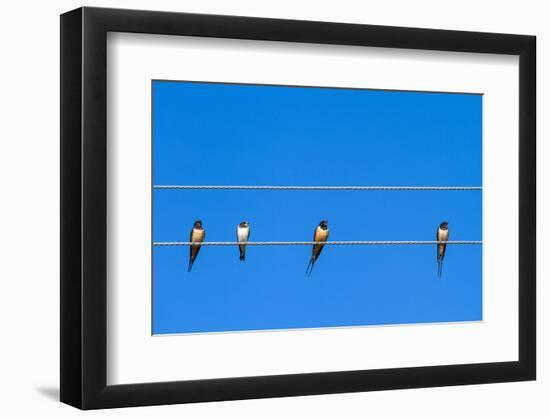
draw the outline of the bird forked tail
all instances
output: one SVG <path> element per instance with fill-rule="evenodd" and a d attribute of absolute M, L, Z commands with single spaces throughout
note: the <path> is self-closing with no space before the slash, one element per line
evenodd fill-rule
<path fill-rule="evenodd" d="M 308 265 L 305 273 L 308 277 L 311 276 L 312 271 L 315 263 L 315 260 L 313 256 L 312 256 Z"/>

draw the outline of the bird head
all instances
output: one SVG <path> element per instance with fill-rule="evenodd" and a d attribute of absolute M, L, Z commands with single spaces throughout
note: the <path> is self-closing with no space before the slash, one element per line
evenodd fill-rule
<path fill-rule="evenodd" d="M 328 227 L 328 221 L 326 220 L 322 220 L 319 224 L 319 226 L 323 229 L 329 228 Z"/>
<path fill-rule="evenodd" d="M 239 226 L 240 227 L 249 227 L 249 223 L 248 221 L 244 221 L 240 223 Z"/>
<path fill-rule="evenodd" d="M 441 223 L 439 227 L 441 228 L 439 229 L 446 230 L 448 229 L 448 223 L 449 222 L 445 221 Z"/>
<path fill-rule="evenodd" d="M 200 220 L 196 220 L 194 223 L 194 228 L 198 228 L 198 229 L 202 228 L 202 221 Z"/>

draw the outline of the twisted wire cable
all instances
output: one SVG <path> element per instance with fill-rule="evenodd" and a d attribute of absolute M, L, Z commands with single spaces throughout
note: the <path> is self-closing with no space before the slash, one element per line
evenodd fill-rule
<path fill-rule="evenodd" d="M 339 246 L 362 245 L 427 245 L 440 244 L 463 245 L 481 245 L 483 241 L 468 240 L 470 241 L 329 241 L 320 243 L 308 241 L 273 241 L 251 242 L 234 242 L 230 241 L 222 242 L 179 242 L 177 241 L 153 242 L 153 246 L 161 247 L 162 246 L 235 246 L 239 245 L 256 246 L 283 246 L 288 245 L 292 246 L 301 245 L 334 245 Z"/>
<path fill-rule="evenodd" d="M 286 186 L 264 185 L 153 185 L 153 189 L 160 190 L 267 190 L 290 191 L 296 190 L 299 191 L 482 191 L 482 187 L 478 186 Z"/>

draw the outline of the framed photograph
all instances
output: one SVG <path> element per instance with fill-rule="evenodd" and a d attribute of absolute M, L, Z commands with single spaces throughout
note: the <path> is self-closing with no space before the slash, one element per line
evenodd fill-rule
<path fill-rule="evenodd" d="M 536 374 L 535 37 L 527 36 L 228 16 L 91 8 L 84 7 L 61 15 L 61 402 L 86 409 L 532 380 Z"/>

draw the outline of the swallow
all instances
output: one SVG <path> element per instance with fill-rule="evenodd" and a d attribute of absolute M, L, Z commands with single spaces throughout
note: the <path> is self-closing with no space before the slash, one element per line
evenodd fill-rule
<path fill-rule="evenodd" d="M 326 242 L 328 238 L 329 234 L 328 223 L 326 220 L 322 220 L 316 228 L 314 234 L 313 240 L 316 242 Z M 318 258 L 324 246 L 324 243 L 319 243 L 313 245 L 310 261 L 306 270 L 306 274 L 309 276 L 311 275 L 314 265 Z"/>
<path fill-rule="evenodd" d="M 203 242 L 205 238 L 205 231 L 202 225 L 201 220 L 196 220 L 190 234 L 190 242 Z M 189 259 L 188 272 L 191 272 L 193 265 L 200 250 L 201 245 L 190 245 L 190 254 Z"/>
<path fill-rule="evenodd" d="M 444 258 L 447 244 L 442 243 L 437 245 L 437 251 L 438 273 L 438 278 L 439 276 L 441 279 L 442 273 L 443 260 Z M 436 241 L 448 241 L 449 235 L 448 222 L 444 221 L 439 226 L 437 230 L 436 237 Z"/>
<path fill-rule="evenodd" d="M 246 221 L 242 221 L 237 227 L 237 238 L 238 242 L 248 242 L 250 234 L 250 230 L 249 223 Z M 246 249 L 246 245 L 239 245 L 240 257 L 239 256 L 240 261 L 244 261 L 245 259 Z"/>

